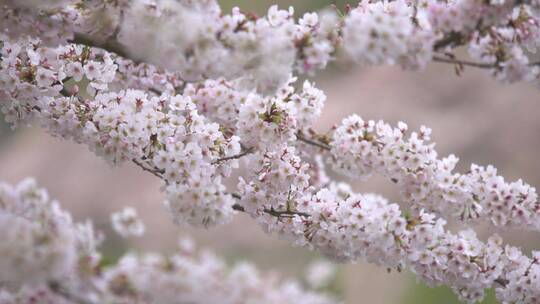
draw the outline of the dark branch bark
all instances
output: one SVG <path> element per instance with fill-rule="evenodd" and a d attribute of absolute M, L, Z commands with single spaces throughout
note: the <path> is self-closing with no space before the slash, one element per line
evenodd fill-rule
<path fill-rule="evenodd" d="M 288 210 L 290 211 L 284 210 L 277 210 L 273 208 L 267 209 L 269 208 L 267 208 L 263 210 L 263 212 L 268 214 L 279 218 L 286 217 L 290 218 L 295 216 L 306 217 L 306 218 L 311 217 L 311 215 L 307 213 L 294 211 Z M 246 212 L 245 208 L 239 204 L 234 204 L 232 208 L 237 211 L 242 212 Z M 235 193 L 231 194 L 234 198 L 241 199 L 241 196 Z"/>
<path fill-rule="evenodd" d="M 249 154 L 253 153 L 255 149 L 252 147 L 250 147 L 243 152 L 239 154 L 227 157 L 221 158 L 213 162 L 212 164 L 219 164 L 223 162 L 231 160 L 238 159 Z"/>
<path fill-rule="evenodd" d="M 438 41 L 436 41 L 433 47 L 435 51 L 439 50 L 448 46 L 454 46 L 452 47 L 458 46 L 463 44 L 464 37 L 463 36 L 460 32 L 451 32 Z"/>
<path fill-rule="evenodd" d="M 129 57 L 129 56 L 125 51 L 125 47 L 115 39 L 107 39 L 103 41 L 98 41 L 94 39 L 89 35 L 81 33 L 75 33 L 73 40 L 70 41 L 71 43 L 83 45 L 91 47 L 99 48 L 118 55 L 122 57 L 130 59 L 135 62 L 139 62 L 134 59 Z"/>
<path fill-rule="evenodd" d="M 72 293 L 68 290 L 66 289 L 58 282 L 53 281 L 48 284 L 50 290 L 57 295 L 62 297 L 70 302 L 74 302 L 80 304 L 92 304 L 92 302 L 79 296 Z"/>
<path fill-rule="evenodd" d="M 328 145 L 324 143 L 310 139 L 307 138 L 300 134 L 297 134 L 297 136 L 298 140 L 310 145 L 312 145 L 328 151 L 332 148 Z"/>
<path fill-rule="evenodd" d="M 165 180 L 163 177 L 163 170 L 156 169 L 152 169 L 147 167 L 141 162 L 139 160 L 133 159 L 133 163 L 134 163 L 145 171 L 146 171 L 161 179 Z"/>
<path fill-rule="evenodd" d="M 433 61 L 437 62 L 454 64 L 464 66 L 468 66 L 485 69 L 498 68 L 500 68 L 500 65 L 496 63 L 493 64 L 481 63 L 470 61 L 458 59 L 446 58 L 437 56 L 433 56 Z M 530 65 L 528 66 L 536 66 L 540 65 L 540 62 L 533 62 L 528 64 Z"/>
<path fill-rule="evenodd" d="M 464 60 L 454 59 L 441 57 L 437 56 L 433 56 L 433 61 L 437 62 L 455 64 L 460 65 L 469 66 L 486 69 L 491 68 L 496 68 L 499 66 L 495 64 L 490 64 L 480 63 Z"/>

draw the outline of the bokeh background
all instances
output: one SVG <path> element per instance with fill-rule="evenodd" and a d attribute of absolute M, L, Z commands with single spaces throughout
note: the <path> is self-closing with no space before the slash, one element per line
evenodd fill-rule
<path fill-rule="evenodd" d="M 328 98 L 324 113 L 317 128 L 325 130 L 354 112 L 367 119 L 381 119 L 394 123 L 401 120 L 407 122 L 413 130 L 423 124 L 434 128 L 433 138 L 441 155 L 456 154 L 461 160 L 459 169 L 464 172 L 472 162 L 483 165 L 494 164 L 502 175 L 511 180 L 522 178 L 532 185 L 540 185 L 540 162 L 538 157 L 540 145 L 540 88 L 525 83 L 506 85 L 494 82 L 484 71 L 468 69 L 460 76 L 455 75 L 452 65 L 432 64 L 427 70 L 418 72 L 404 71 L 396 67 L 382 67 L 366 68 L 337 63 L 313 79 L 326 93 Z M 177 227 L 172 224 L 162 206 L 163 195 L 159 191 L 160 183 L 156 178 L 129 164 L 113 168 L 81 146 L 53 138 L 37 128 L 23 128 L 14 132 L 0 122 L 0 179 L 14 184 L 26 176 L 32 176 L 80 220 L 90 218 L 108 237 L 103 249 L 107 258 L 113 260 L 130 247 L 139 251 L 146 250 L 170 252 L 175 248 L 179 236 L 191 236 L 200 246 L 215 251 L 232 263 L 239 260 L 251 260 L 264 269 L 278 271 L 286 275 L 301 278 L 308 263 L 321 258 L 318 254 L 292 247 L 287 243 L 262 233 L 255 223 L 244 215 L 238 215 L 232 223 L 224 227 L 208 230 L 193 230 Z M 338 276 L 326 290 L 350 303 L 458 303 L 456 297 L 445 287 L 431 289 L 420 283 L 409 272 L 395 273 L 360 262 L 353 265 L 338 265 Z M 114 236 L 109 225 L 109 214 L 126 205 L 136 206 L 147 227 L 147 234 L 142 238 L 129 243 Z M 234 6 L 263 15 L 270 5 L 278 3 L 283 7 L 294 5 L 298 16 L 305 11 L 320 9 L 333 3 L 343 8 L 345 1 L 304 0 L 290 1 L 251 0 L 235 1 L 221 1 L 224 11 L 228 11 Z M 378 192 L 395 201 L 400 201 L 396 189 L 382 178 L 376 177 L 367 182 L 354 184 L 355 190 L 366 192 Z M 500 232 L 511 243 L 527 250 L 540 247 L 540 236 L 534 233 Z M 496 232 L 481 226 L 482 236 Z M 494 303 L 492 293 L 484 303 Z"/>

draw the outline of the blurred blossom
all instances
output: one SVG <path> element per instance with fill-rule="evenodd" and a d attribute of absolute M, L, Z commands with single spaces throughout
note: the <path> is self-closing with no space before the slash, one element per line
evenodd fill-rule
<path fill-rule="evenodd" d="M 306 281 L 311 288 L 318 289 L 326 287 L 331 284 L 332 280 L 336 277 L 337 273 L 337 269 L 334 264 L 326 260 L 318 260 L 311 263 L 308 267 L 305 277 Z"/>

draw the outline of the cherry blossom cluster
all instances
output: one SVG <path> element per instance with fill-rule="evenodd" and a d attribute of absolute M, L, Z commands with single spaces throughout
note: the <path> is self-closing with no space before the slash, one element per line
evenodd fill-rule
<path fill-rule="evenodd" d="M 184 90 L 184 95 L 188 95 L 197 106 L 198 111 L 206 117 L 232 132 L 241 131 L 246 145 L 278 145 L 293 140 L 296 132 L 311 127 L 320 116 L 327 96 L 310 81 L 304 81 L 301 91 L 295 88 L 296 78 L 291 77 L 273 96 L 263 96 L 254 92 L 243 89 L 241 81 L 230 82 L 224 79 L 214 80 L 210 79 L 196 84 L 191 83 L 187 84 Z"/>
<path fill-rule="evenodd" d="M 309 165 L 294 154 L 294 149 L 284 148 L 274 153 L 251 157 L 250 161 L 256 175 L 249 184 L 242 179 L 239 184 L 240 206 L 258 221 L 266 232 L 275 233 L 297 245 L 315 249 L 340 261 L 352 261 L 360 259 L 390 268 L 409 269 L 428 284 L 434 286 L 443 284 L 451 287 L 461 300 L 468 302 L 482 301 L 486 289 L 495 288 L 503 301 L 509 296 L 521 303 L 528 303 L 537 296 L 535 288 L 539 282 L 539 277 L 522 272 L 518 275 L 506 276 L 507 270 L 515 267 L 513 259 L 518 258 L 525 261 L 532 260 L 521 253 L 515 258 L 516 248 L 504 246 L 500 237 L 494 235 L 485 243 L 479 240 L 473 230 L 469 229 L 454 234 L 445 229 L 446 221 L 421 209 L 418 213 L 402 214 L 398 205 L 390 203 L 380 196 L 369 194 L 364 195 L 353 193 L 347 185 L 332 185 L 315 190 L 309 183 Z M 354 138 L 370 134 L 366 129 L 358 132 L 343 132 Z M 528 281 L 529 288 L 515 290 L 509 285 Z M 407 128 L 401 124 L 395 133 L 401 137 Z M 429 138 L 429 131 L 423 130 L 422 136 Z M 358 126 L 366 127 L 375 123 L 363 123 Z M 355 151 L 353 147 L 345 150 Z"/>
<path fill-rule="evenodd" d="M 207 251 L 199 253 L 190 239 L 182 239 L 176 253 L 169 256 L 152 253 L 139 254 L 129 253 L 123 256 L 118 263 L 104 268 L 100 265 L 101 257 L 97 250 L 102 238 L 93 228 L 91 222 L 81 223 L 73 222 L 69 213 L 61 209 L 57 202 L 50 199 L 46 190 L 38 187 L 33 179 L 26 179 L 16 185 L 0 183 L 0 223 L 2 240 L 0 247 L 2 258 L 0 265 L 0 304 L 29 303 L 63 303 L 67 304 L 110 303 L 178 303 L 178 299 L 191 303 L 313 303 L 322 304 L 337 303 L 334 298 L 321 294 L 307 291 L 299 281 L 283 280 L 275 274 L 263 274 L 253 265 L 245 262 L 229 267 L 222 259 Z M 119 231 L 139 232 L 141 223 L 133 209 L 126 209 L 120 213 L 112 214 L 113 226 Z"/>
<path fill-rule="evenodd" d="M 335 278 L 337 274 L 337 270 L 336 266 L 332 263 L 326 260 L 316 260 L 309 265 L 306 271 L 306 280 L 310 287 L 315 288 L 322 288 L 329 285 L 330 282 Z"/>
<path fill-rule="evenodd" d="M 523 256 L 517 247 L 509 247 L 505 250 L 507 251 L 508 266 L 503 270 L 507 272 L 506 279 L 508 281 L 501 281 L 507 285 L 503 288 L 496 289 L 497 296 L 501 301 L 509 303 L 532 303 L 537 302 L 540 297 L 540 281 L 538 280 L 540 268 L 540 256 L 538 251 L 532 253 L 532 257 Z"/>
<path fill-rule="evenodd" d="M 464 174 L 453 172 L 458 160 L 453 154 L 440 160 L 434 148 L 435 144 L 430 142 L 431 129 L 422 126 L 419 132 L 413 132 L 406 138 L 407 125 L 401 122 L 394 128 L 384 122 L 365 121 L 356 114 L 343 120 L 342 124 L 334 131 L 331 143 L 331 160 L 334 169 L 347 175 L 365 179 L 374 173 L 382 174 L 396 184 L 400 189 L 403 200 L 417 209 L 426 209 L 465 221 L 486 220 L 499 227 L 510 226 L 540 230 L 540 203 L 535 189 L 521 180 L 510 183 L 505 181 L 502 176 L 497 175 L 497 169 L 492 166 L 484 167 L 472 164 L 468 173 Z"/>
<path fill-rule="evenodd" d="M 336 303 L 333 299 L 316 293 L 306 292 L 298 282 L 292 281 L 280 281 L 278 276 L 264 275 L 251 264 L 247 263 L 240 263 L 230 268 L 220 259 L 209 252 L 205 252 L 199 256 L 194 256 L 193 249 L 183 247 L 179 253 L 172 256 L 165 256 L 157 254 L 146 254 L 141 256 L 131 255 L 124 256 L 115 267 L 104 274 L 115 299 L 127 301 L 142 301 L 142 303 L 178 303 L 179 299 L 188 303 L 293 303 L 317 304 Z"/>
<path fill-rule="evenodd" d="M 61 209 L 57 202 L 50 199 L 46 190 L 38 188 L 34 180 L 27 179 L 14 186 L 0 183 L 0 212 L 1 240 L 0 251 L 3 255 L 0 267 L 0 288 L 19 288 L 24 285 L 33 286 L 44 282 L 62 280 L 72 275 L 84 279 L 87 271 L 94 267 L 99 259 L 99 254 L 95 251 L 95 247 L 99 242 L 99 236 L 93 233 L 91 223 L 74 223 L 69 213 Z M 75 286 L 78 282 L 71 281 Z"/>
<path fill-rule="evenodd" d="M 165 207 L 176 224 L 209 227 L 229 222 L 237 212 L 246 212 L 266 231 L 300 246 L 317 250 L 341 263 L 361 259 L 391 269 L 409 269 L 427 284 L 450 286 L 463 302 L 480 302 L 487 288 L 493 288 L 502 302 L 533 303 L 538 300 L 540 279 L 538 253 L 527 256 L 495 235 L 483 242 L 471 227 L 482 221 L 503 229 L 518 228 L 540 231 L 540 203 L 535 189 L 521 180 L 508 183 L 493 166 L 472 165 L 468 173 L 453 172 L 458 160 L 454 155 L 440 159 L 430 139 L 431 129 L 424 127 L 409 134 L 407 124 L 366 121 L 354 114 L 324 135 L 313 130 L 327 96 L 309 80 L 299 84 L 293 72 L 312 74 L 340 54 L 364 65 L 397 64 L 407 68 L 422 68 L 432 61 L 483 67 L 502 81 L 538 80 L 540 72 L 530 53 L 539 48 L 539 1 L 428 0 L 414 4 L 407 1 L 361 2 L 358 7 L 307 14 L 295 21 L 293 9 L 281 10 L 273 5 L 262 18 L 233 8 L 232 14 L 223 14 L 216 1 L 167 0 L 15 1 L 0 1 L 3 17 L 0 38 L 0 111 L 13 127 L 37 123 L 54 136 L 82 144 L 113 165 L 130 162 L 161 179 L 166 198 Z M 307 293 L 294 284 L 282 284 L 256 273 L 249 265 L 229 271 L 214 256 L 195 257 L 188 247 L 172 257 L 154 254 L 125 256 L 116 266 L 104 272 L 97 285 L 89 289 L 86 281 L 65 279 L 69 269 L 82 270 L 91 282 L 100 258 L 95 248 L 100 243 L 90 224 L 73 224 L 68 214 L 49 202 L 43 191 L 37 191 L 45 209 L 24 222 L 6 207 L 6 220 L 0 223 L 21 228 L 4 231 L 6 243 L 0 250 L 10 257 L 21 250 L 30 254 L 22 279 L 8 270 L 0 280 L 20 286 L 16 293 L 6 287 L 0 297 L 0 303 L 41 296 L 53 302 L 101 302 L 104 295 L 112 302 L 174 303 L 179 296 L 197 303 L 205 296 L 234 303 L 254 296 L 254 301 L 327 303 L 331 300 Z M 325 166 L 348 177 L 364 180 L 375 174 L 381 174 L 399 187 L 405 210 L 376 194 L 355 194 L 347 184 L 332 181 Z M 131 208 L 112 215 L 114 229 L 122 236 L 139 236 L 145 228 Z M 26 182 L 14 188 L 6 185 L 0 207 L 9 206 L 3 201 L 17 200 Z M 466 45 L 474 62 L 455 59 L 452 50 Z M 455 234 L 446 228 L 447 219 L 458 219 L 464 227 Z M 17 263 L 6 258 L 5 270 Z M 39 284 L 25 285 L 33 277 Z"/>
<path fill-rule="evenodd" d="M 284 147 L 274 152 L 268 152 L 263 155 L 256 155 L 249 161 L 258 165 L 254 171 L 255 176 L 248 182 L 241 178 L 239 182 L 239 193 L 241 197 L 241 204 L 245 209 L 245 211 L 255 216 L 266 210 L 284 210 L 289 211 L 294 210 L 294 204 L 309 187 L 309 177 L 308 173 L 309 165 L 301 160 L 302 159 L 294 154 L 295 150 L 291 147 Z"/>
<path fill-rule="evenodd" d="M 238 109 L 237 126 L 238 134 L 246 145 L 263 149 L 274 150 L 287 143 L 296 139 L 296 133 L 301 130 L 311 126 L 321 113 L 326 97 L 320 90 L 315 88 L 312 84 L 306 81 L 304 84 L 302 92 L 295 93 L 292 84 L 295 80 L 293 77 L 288 84 L 282 88 L 273 97 L 264 97 L 258 94 L 248 94 L 245 98 L 245 103 Z"/>
<path fill-rule="evenodd" d="M 389 203 L 382 197 L 371 194 L 362 195 L 354 193 L 345 185 L 334 185 L 291 202 L 288 197 L 281 200 L 289 205 L 282 211 L 264 206 L 259 209 L 260 215 L 254 215 L 267 231 L 274 232 L 300 246 L 316 249 L 341 261 L 353 261 L 361 258 L 371 263 L 399 270 L 408 268 L 422 280 L 431 286 L 444 285 L 450 286 L 462 301 L 472 303 L 482 300 L 486 289 L 494 287 L 500 300 L 521 303 L 533 303 L 539 296 L 537 287 L 540 282 L 538 273 L 537 260 L 529 258 L 514 247 L 504 246 L 500 237 L 494 235 L 485 243 L 479 240 L 473 230 L 464 230 L 454 234 L 445 229 L 446 221 L 431 214 L 422 211 L 416 216 L 402 214 L 398 205 Z M 251 202 L 246 201 L 246 211 Z M 524 265 L 530 266 L 527 271 Z"/>
<path fill-rule="evenodd" d="M 403 1 L 369 3 L 364 1 L 357 8 L 353 9 L 345 20 L 344 33 L 344 44 L 346 52 L 356 61 L 372 64 L 395 64 L 402 58 L 408 57 L 410 53 L 425 54 L 415 59 L 431 60 L 431 51 L 434 40 L 422 36 L 423 41 L 414 36 L 423 35 L 425 30 L 421 26 L 415 27 L 411 18 L 414 8 L 408 5 Z M 425 61 L 419 61 L 416 65 L 425 65 Z M 410 63 L 412 57 L 405 61 Z"/>
<path fill-rule="evenodd" d="M 311 72 L 317 68 L 324 68 L 330 59 L 340 39 L 337 26 L 339 22 L 337 16 L 329 14 L 321 15 L 307 14 L 295 24 L 293 9 L 280 10 L 275 6 L 271 7 L 265 17 L 259 18 L 253 15 L 242 13 L 237 7 L 228 15 L 224 15 L 216 1 L 134 1 L 126 11 L 124 21 L 120 26 L 118 41 L 127 47 L 132 56 L 169 69 L 180 70 L 186 79 L 192 80 L 223 77 L 233 79 L 244 75 L 244 83 L 249 87 L 255 87 L 262 92 L 272 92 L 285 83 L 294 66 L 304 72 Z M 184 26 L 189 27 L 191 31 L 178 31 L 173 29 Z"/>
<path fill-rule="evenodd" d="M 235 9 L 229 14 L 223 13 L 216 1 L 164 0 L 109 1 L 103 0 L 81 1 L 13 1 L 3 0 L 4 12 L 3 27 L 12 37 L 26 33 L 53 42 L 69 41 L 84 42 L 113 51 L 137 61 L 144 61 L 181 74 L 183 79 L 194 81 L 224 78 L 231 80 L 242 78 L 246 88 L 256 88 L 260 93 L 269 94 L 285 84 L 292 72 L 312 74 L 317 70 L 322 69 L 339 54 L 365 65 L 398 64 L 406 68 L 422 68 L 432 61 L 448 62 L 459 66 L 470 65 L 486 69 L 498 79 L 511 82 L 524 80 L 538 82 L 540 65 L 531 54 L 537 50 L 540 40 L 538 0 L 518 1 L 511 0 L 503 1 L 459 0 L 451 1 L 428 0 L 418 4 L 408 1 L 362 1 L 355 7 L 342 12 L 337 9 L 305 14 L 296 21 L 293 9 L 283 10 L 274 5 L 261 17 Z M 460 46 L 467 46 L 471 56 L 476 62 L 456 59 L 453 50 Z M 178 28 L 190 28 L 179 32 Z"/>
<path fill-rule="evenodd" d="M 138 236 L 142 236 L 145 231 L 145 227 L 143 222 L 138 218 L 137 211 L 131 207 L 127 207 L 122 210 L 118 212 L 111 214 L 111 219 L 113 228 L 119 235 L 123 237 Z"/>
<path fill-rule="evenodd" d="M 523 3 L 519 1 L 508 1 L 497 3 L 463 0 L 444 2 L 432 0 L 417 6 L 406 1 L 374 2 L 362 1 L 358 6 L 341 15 L 334 11 L 325 11 L 320 14 L 307 13 L 295 22 L 293 9 L 281 10 L 274 6 L 269 9 L 267 15 L 260 18 L 234 9 L 230 15 L 224 15 L 214 1 L 190 2 L 159 1 L 153 2 L 135 1 L 127 10 L 123 23 L 119 24 L 119 42 L 135 53 L 129 55 L 171 69 L 180 70 L 187 79 L 213 78 L 224 77 L 229 79 L 244 76 L 244 83 L 266 93 L 274 91 L 284 83 L 291 71 L 312 74 L 315 70 L 323 68 L 343 49 L 348 57 L 362 64 L 399 64 L 407 68 L 421 68 L 442 55 L 443 60 L 453 60 L 452 48 L 462 45 L 470 45 L 470 55 L 499 79 L 506 81 L 537 81 L 539 75 L 538 64 L 531 61 L 527 52 L 537 50 L 539 38 L 539 18 L 535 3 Z M 192 31 L 170 31 L 170 24 L 189 24 Z M 150 41 L 154 43 L 140 43 Z"/>
<path fill-rule="evenodd" d="M 39 42 L 29 41 L 28 47 L 18 49 L 7 43 L 3 47 L 2 75 L 7 89 L 3 92 L 9 100 L 4 110 L 9 121 L 36 117 L 52 134 L 87 144 L 98 154 L 113 163 L 134 159 L 143 169 L 158 175 L 166 181 L 168 198 L 166 205 L 173 215 L 176 222 L 207 226 L 222 222 L 233 215 L 234 202 L 219 179 L 228 175 L 232 166 L 224 166 L 221 158 L 234 157 L 224 162 L 237 163 L 233 158 L 240 152 L 239 138 L 223 136 L 216 123 L 210 123 L 196 113 L 197 106 L 189 96 L 175 95 L 148 96 L 143 91 L 133 90 L 114 92 L 106 91 L 117 71 L 110 56 L 96 56 L 90 49 L 71 46 L 54 49 L 39 46 Z M 319 187 L 309 181 L 314 169 L 298 155 L 294 148 L 285 146 L 295 137 L 296 129 L 287 140 L 274 140 L 271 145 L 255 146 L 262 151 L 248 158 L 248 167 L 254 168 L 255 177 L 239 183 L 239 209 L 248 212 L 269 232 L 275 232 L 296 244 L 316 249 L 341 261 L 351 261 L 359 258 L 391 268 L 409 268 L 429 283 L 450 285 L 464 300 L 475 301 L 482 298 L 485 289 L 511 279 L 501 278 L 501 268 L 505 266 L 501 246 L 496 251 L 500 255 L 487 265 L 470 264 L 471 259 L 486 260 L 485 256 L 467 256 L 457 261 L 450 259 L 460 255 L 452 250 L 462 239 L 443 230 L 445 221 L 421 210 L 411 218 L 402 215 L 398 205 L 389 203 L 379 196 L 354 194 L 343 186 Z M 427 127 L 403 140 L 407 125 L 401 124 L 395 129 L 384 123 L 365 122 L 353 115 L 334 131 L 330 144 L 333 166 L 338 170 L 366 177 L 372 172 L 381 172 L 412 193 L 418 193 L 413 187 L 425 187 L 427 182 L 434 182 L 436 190 L 428 189 L 426 197 L 433 196 L 433 202 L 417 199 L 419 206 L 439 211 L 437 198 L 445 194 L 443 185 L 454 187 L 456 183 L 443 179 L 451 174 L 455 160 L 438 161 L 432 144 L 428 143 L 430 131 Z M 516 193 L 517 203 L 532 209 L 521 215 L 514 205 L 507 205 L 512 223 L 524 219 L 523 215 L 530 216 L 524 224 L 537 224 L 537 205 L 534 191 L 527 186 L 508 186 L 490 170 L 475 170 L 480 176 L 470 182 L 481 184 L 471 197 L 480 203 L 468 207 L 469 200 L 454 199 L 467 207 L 462 210 L 477 210 L 477 217 L 496 216 L 489 212 L 481 214 L 482 200 L 488 211 L 500 211 L 504 204 L 494 205 L 494 197 L 510 200 L 505 192 Z M 293 113 L 296 105 L 304 103 L 302 98 L 291 98 L 291 93 L 269 98 L 249 92 L 248 97 L 255 98 L 269 110 L 257 112 L 254 118 L 278 126 L 285 112 L 276 110 L 278 103 Z M 68 77 L 79 83 L 85 77 L 89 82 L 86 91 L 95 95 L 94 99 L 84 99 L 78 94 L 66 95 L 62 81 Z M 423 239 L 424 247 L 411 244 L 426 235 L 415 235 L 416 222 L 431 224 L 428 236 L 437 236 L 436 241 Z M 437 260 L 437 266 L 426 270 L 419 257 L 434 256 L 434 242 L 443 247 L 441 260 Z M 499 181 L 502 193 L 486 193 L 486 181 Z M 459 235 L 480 247 L 484 246 L 468 231 Z M 239 121 L 243 110 L 251 105 L 247 98 L 238 111 Z M 20 85 L 35 95 L 20 95 Z M 304 87 L 307 91 L 320 92 L 307 83 Z M 251 129 L 237 124 L 238 133 Z M 457 269 L 447 269 L 449 262 L 457 263 Z M 220 148 L 215 148 L 216 142 L 228 143 Z M 356 204 L 363 201 L 367 202 L 363 209 Z M 414 181 L 415 173 L 425 180 Z M 473 285 L 468 282 L 472 279 L 481 283 Z M 362 209 L 358 215 L 354 211 L 356 207 Z M 512 279 L 521 281 L 523 274 Z M 421 175 L 426 170 L 432 175 Z M 458 190 L 449 190 L 447 196 Z M 448 203 L 453 209 L 457 204 Z"/>
<path fill-rule="evenodd" d="M 114 164 L 130 159 L 146 169 L 162 175 L 167 184 L 167 206 L 177 221 L 208 225 L 229 220 L 231 213 L 232 197 L 224 192 L 221 178 L 228 175 L 235 161 L 213 164 L 221 158 L 236 154 L 241 150 L 238 136 L 225 136 L 219 129 L 219 125 L 208 121 L 197 113 L 195 104 L 186 96 L 165 94 L 158 96 L 150 96 L 144 91 L 132 89 L 117 91 L 107 91 L 108 85 L 115 79 L 117 67 L 107 54 L 94 53 L 90 49 L 72 45 L 58 48 L 41 47 L 38 42 L 28 40 L 27 44 L 10 44 L 6 41 L 2 50 L 1 76 L 3 87 L 2 96 L 6 102 L 2 103 L 2 110 L 8 122 L 16 123 L 21 120 L 35 118 L 54 135 L 88 145 L 92 151 Z M 77 82 L 71 91 L 83 85 L 83 77 L 86 82 L 86 95 L 90 94 L 93 98 L 85 98 L 80 94 L 68 93 L 62 85 L 68 80 Z M 201 209 L 199 204 L 207 204 L 207 208 Z"/>

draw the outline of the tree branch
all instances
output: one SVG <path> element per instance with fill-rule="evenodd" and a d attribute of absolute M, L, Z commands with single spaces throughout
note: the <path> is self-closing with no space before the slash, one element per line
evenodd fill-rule
<path fill-rule="evenodd" d="M 288 210 L 275 210 L 273 207 L 269 209 L 267 208 L 262 211 L 278 218 L 287 217 L 292 217 L 296 216 L 307 217 L 311 217 L 307 213 Z M 163 176 L 164 172 L 165 171 L 157 168 L 150 168 L 144 165 L 141 161 L 134 158 L 132 162 L 145 171 L 148 172 L 164 181 L 164 182 L 168 184 L 168 182 Z M 213 162 L 212 164 L 218 164 L 222 162 L 230 160 L 237 159 L 252 153 L 255 151 L 255 147 L 250 147 L 243 152 L 239 154 L 227 157 L 221 158 Z M 306 139 L 301 136 L 300 135 L 299 139 L 303 139 L 306 143 L 324 147 L 330 149 L 328 146 L 321 144 L 311 140 Z M 235 204 L 232 208 L 235 210 L 242 212 L 245 212 L 245 208 L 239 204 Z M 231 193 L 232 197 L 239 200 L 243 197 L 236 193 Z M 64 90 L 60 93 L 66 97 L 70 94 Z"/>
<path fill-rule="evenodd" d="M 503 287 L 507 287 L 505 286 L 509 283 L 508 280 L 502 278 L 498 278 L 494 280 L 494 282 L 502 286 Z"/>
<path fill-rule="evenodd" d="M 215 164 L 214 165 L 227 161 L 241 158 L 242 157 L 252 153 L 255 151 L 254 147 L 249 147 L 251 148 L 247 148 L 246 150 L 239 154 L 231 156 L 218 159 L 211 164 Z"/>
<path fill-rule="evenodd" d="M 139 64 L 139 61 L 129 57 L 129 55 L 125 52 L 125 48 L 123 45 L 113 38 L 110 38 L 103 41 L 98 41 L 94 39 L 89 35 L 81 33 L 75 33 L 73 40 L 69 41 L 71 43 L 83 45 L 91 47 L 99 48 L 118 55 L 122 57 L 127 58 Z"/>
<path fill-rule="evenodd" d="M 62 287 L 60 283 L 55 281 L 51 281 L 53 282 L 49 282 L 48 286 L 51 291 L 57 295 L 62 297 L 71 302 L 77 303 L 80 304 L 93 304 L 90 301 L 72 293 L 68 290 L 66 288 Z"/>
<path fill-rule="evenodd" d="M 468 66 L 486 69 L 500 67 L 496 64 L 491 64 L 481 63 L 464 60 L 447 58 L 437 56 L 433 56 L 433 61 L 437 62 L 455 64 L 459 65 Z"/>
<path fill-rule="evenodd" d="M 311 215 L 307 213 L 294 211 L 288 210 L 276 210 L 272 207 L 269 209 L 265 209 L 262 211 L 268 214 L 279 218 L 284 217 L 292 217 L 296 216 L 305 217 L 311 217 Z"/>
<path fill-rule="evenodd" d="M 145 171 L 149 172 L 155 176 L 159 178 L 165 180 L 163 181 L 168 182 L 163 178 L 164 171 L 157 168 L 153 169 L 146 167 L 143 163 L 136 159 L 132 159 L 133 163 L 134 163 Z"/>
<path fill-rule="evenodd" d="M 286 217 L 292 217 L 297 216 L 306 217 L 310 217 L 311 215 L 303 212 L 299 212 L 288 210 L 277 210 L 272 207 L 271 209 L 266 208 L 262 211 L 268 214 L 279 218 Z M 168 183 L 166 179 L 164 179 L 163 175 L 164 171 L 157 169 L 153 169 L 146 167 L 143 163 L 136 159 L 132 159 L 133 163 L 134 163 L 138 166 L 145 171 L 150 173 Z M 243 153 L 233 156 L 232 156 L 227 159 L 236 159 L 253 152 L 254 148 L 250 148 Z M 234 204 L 232 208 L 237 211 L 246 212 L 244 207 L 239 204 Z M 242 199 L 241 195 L 232 192 L 231 196 L 236 199 L 240 200 Z"/>
<path fill-rule="evenodd" d="M 435 51 L 444 48 L 448 46 L 458 46 L 462 44 L 464 39 L 463 35 L 459 32 L 451 32 L 445 36 L 441 39 L 435 42 L 433 47 Z"/>
<path fill-rule="evenodd" d="M 331 148 L 328 144 L 313 140 L 314 139 L 309 139 L 300 134 L 297 134 L 297 136 L 298 140 L 303 142 L 307 144 L 315 146 L 327 151 L 330 151 L 331 149 Z"/>
<path fill-rule="evenodd" d="M 463 66 L 468 66 L 485 69 L 497 68 L 501 68 L 501 66 L 497 63 L 492 64 L 482 63 L 464 60 L 434 56 L 433 61 L 437 62 L 455 64 Z M 529 63 L 529 66 L 540 66 L 540 60 L 539 62 L 535 62 Z"/>
<path fill-rule="evenodd" d="M 280 218 L 285 217 L 290 218 L 296 216 L 305 217 L 307 218 L 312 216 L 308 213 L 302 212 L 293 211 L 289 210 L 290 211 L 284 210 L 277 210 L 272 207 L 272 208 L 268 209 L 268 208 L 263 209 L 263 212 L 276 217 Z M 232 208 L 237 211 L 242 212 L 246 212 L 245 208 L 239 204 L 234 204 Z M 230 194 L 235 198 L 237 199 L 241 199 L 241 196 L 235 193 Z"/>

